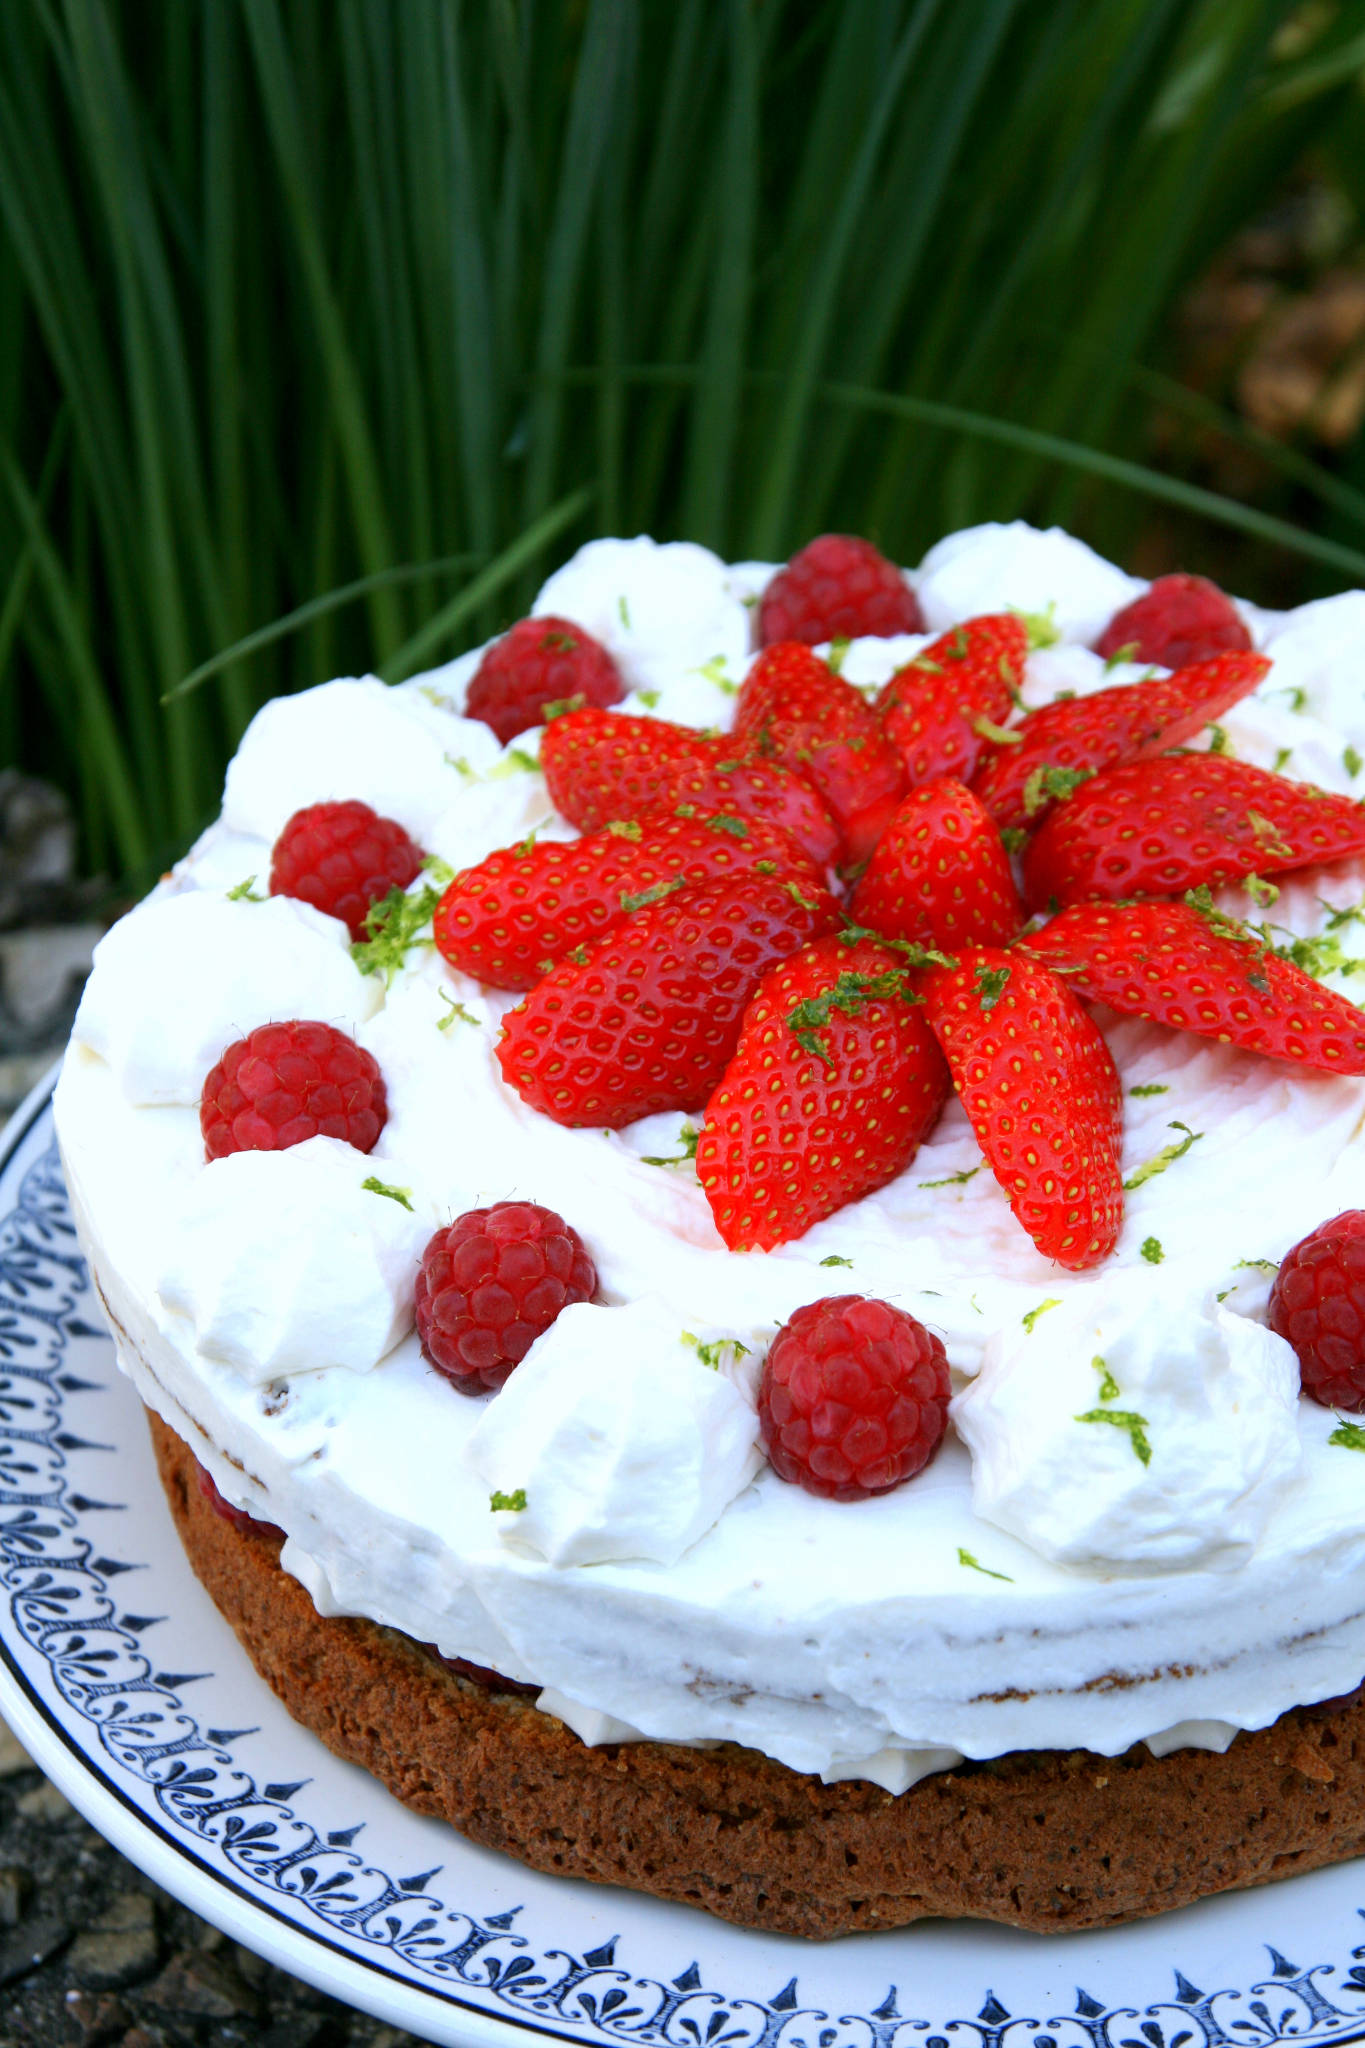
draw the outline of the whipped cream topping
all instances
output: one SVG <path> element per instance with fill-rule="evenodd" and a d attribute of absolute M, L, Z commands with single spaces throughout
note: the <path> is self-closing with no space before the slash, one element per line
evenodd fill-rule
<path fill-rule="evenodd" d="M 198 1104 L 206 1075 L 227 1047 L 259 1025 L 297 1017 L 353 1030 L 376 1009 L 383 995 L 375 982 L 356 973 L 345 924 L 293 899 L 281 897 L 260 901 L 199 891 L 151 899 L 115 925 L 99 944 L 73 1028 L 73 1038 L 104 1058 L 132 1102 Z"/>
<path fill-rule="evenodd" d="M 645 535 L 628 540 L 604 539 L 587 543 L 545 583 L 532 605 L 532 616 L 554 615 L 570 619 L 593 635 L 612 655 L 630 692 L 661 690 L 710 663 L 738 677 L 751 650 L 750 614 L 723 561 L 707 549 L 691 542 L 658 543 Z"/>
<path fill-rule="evenodd" d="M 499 1497 L 519 1497 L 522 1507 L 495 1513 L 503 1540 L 558 1565 L 592 1565 L 620 1559 L 644 1559 L 672 1565 L 712 1526 L 761 1465 L 753 1392 L 720 1363 L 704 1364 L 697 1332 L 683 1333 L 674 1314 L 659 1300 L 646 1297 L 616 1310 L 582 1302 L 565 1309 L 489 1403 L 469 1440 L 470 1461 Z"/>
<path fill-rule="evenodd" d="M 379 1180 L 366 1156 L 341 1140 L 320 1136 L 279 1152 L 238 1152 L 209 1163 L 191 1184 L 156 1286 L 161 1305 L 189 1323 L 189 1340 L 202 1357 L 224 1363 L 252 1385 L 335 1366 L 359 1373 L 374 1367 L 413 1325 L 413 1272 L 436 1223 L 433 1210 L 420 1191 Z"/>
<path fill-rule="evenodd" d="M 1061 639 L 1089 644 L 1098 638 L 1112 616 L 1148 588 L 1099 556 L 1087 544 L 1057 528 L 1040 531 L 1019 520 L 1008 524 L 988 523 L 947 536 L 930 549 L 914 579 L 926 624 L 935 633 L 980 614 L 1014 608 L 1031 615 L 1047 616 Z"/>
<path fill-rule="evenodd" d="M 482 1403 L 454 1393 L 406 1335 L 368 1372 L 321 1360 L 259 1386 L 197 1344 L 188 1316 L 158 1295 L 174 1224 L 206 1170 L 192 1107 L 147 1108 L 108 1050 L 115 1027 L 140 1030 L 138 978 L 68 1056 L 55 1106 L 73 1197 L 131 1376 L 201 1456 L 228 1499 L 282 1525 L 323 1598 L 542 1688 L 546 1707 L 584 1730 L 627 1727 L 646 1739 L 741 1741 L 804 1771 L 871 1777 L 895 1791 L 925 1769 L 1022 1747 L 1193 1742 L 1353 1688 L 1365 1666 L 1365 1471 L 1327 1413 L 1300 1402 L 1287 1419 L 1302 1461 L 1277 1487 L 1242 1438 L 1229 1458 L 1222 1388 L 1253 1384 L 1288 1464 L 1285 1407 L 1265 1386 L 1266 1268 L 1328 1213 L 1365 1203 L 1364 1085 L 1273 1064 L 1210 1042 L 1098 1011 L 1127 1090 L 1124 1172 L 1135 1185 L 1117 1253 L 1097 1274 L 1071 1276 L 1048 1265 L 1017 1226 L 955 1102 L 904 1175 L 773 1254 L 730 1255 L 720 1243 L 675 1116 L 616 1132 L 565 1130 L 532 1113 L 503 1084 L 492 1052 L 508 998 L 465 979 L 420 943 L 389 986 L 354 969 L 339 926 L 335 953 L 358 1029 L 386 1073 L 391 1116 L 365 1171 L 429 1194 L 440 1220 L 482 1202 L 522 1195 L 559 1209 L 582 1233 L 601 1274 L 599 1305 L 576 1313 L 593 1330 L 657 1317 L 657 1341 L 604 1345 L 635 1387 L 677 1369 L 678 1331 L 739 1340 L 754 1360 L 800 1303 L 852 1289 L 893 1300 L 943 1335 L 959 1393 L 1038 1308 L 1030 1343 L 1058 1346 L 1047 1325 L 1066 1311 L 1084 1348 L 1058 1365 L 1087 1389 L 1053 1424 L 1138 1464 L 1125 1430 L 1067 1419 L 1104 1403 L 1087 1324 L 1126 1329 L 1146 1407 L 1115 1364 L 1122 1406 L 1180 1430 L 1183 1459 L 1216 1472 L 1245 1533 L 1218 1551 L 1207 1504 L 1192 1515 L 1194 1560 L 1154 1562 L 1133 1531 L 1178 1527 L 1172 1504 L 1111 1494 L 1082 1562 L 1046 1555 L 1047 1528 L 1011 1534 L 974 1505 L 972 1455 L 955 1431 L 925 1473 L 894 1493 L 854 1505 L 818 1501 L 762 1468 L 736 1486 L 671 1563 L 643 1550 L 667 1518 L 624 1498 L 626 1475 L 649 1468 L 655 1492 L 673 1484 L 651 1459 L 647 1403 L 603 1452 L 595 1492 L 572 1501 L 547 1460 L 542 1468 L 561 1540 L 633 1514 L 632 1554 L 571 1564 L 504 1532 L 516 1515 L 489 1512 L 490 1490 L 533 1493 L 524 1467 L 488 1478 L 472 1440 L 517 1385 Z M 266 796 L 236 804 L 120 933 L 178 902 L 187 927 L 221 909 L 224 884 L 267 864 L 273 823 L 321 794 L 357 796 L 405 822 L 427 849 L 469 860 L 539 829 L 571 837 L 549 808 L 531 734 L 504 750 L 459 715 L 476 654 L 393 691 L 348 682 L 291 698 L 288 732 L 250 730 L 233 773 Z M 1015 527 L 979 529 L 933 551 L 917 581 L 923 596 L 941 571 L 960 611 L 926 605 L 933 626 L 1013 601 L 1089 638 L 1141 587 L 1064 536 Z M 1288 880 L 1268 916 L 1339 949 L 1343 988 L 1364 948 L 1365 863 Z M 576 557 L 584 595 L 542 601 L 594 630 L 613 605 L 687 609 L 693 558 L 623 542 L 673 594 L 623 584 L 619 555 Z M 1235 748 L 1291 748 L 1279 765 L 1301 775 L 1327 724 L 1307 699 L 1282 692 L 1278 657 L 1259 693 L 1223 722 Z M 718 727 L 733 715 L 709 628 L 658 684 L 641 682 L 622 708 L 668 715 L 670 690 Z M 1124 680 L 1074 639 L 1029 657 L 1026 702 Z M 1326 672 L 1339 657 L 1325 606 L 1257 622 L 1269 652 L 1283 636 Z M 325 1315 L 323 1275 L 339 1265 L 325 1220 L 293 1218 L 299 1264 L 319 1276 L 300 1320 Z M 922 640 L 850 645 L 843 671 L 870 691 Z M 1217 1385 L 1192 1399 L 1162 1376 L 1161 1339 L 1187 1358 L 1208 1344 Z M 1365 701 L 1343 683 L 1331 711 L 1331 746 L 1365 749 Z M 393 793 L 398 730 L 431 806 L 421 827 Z M 350 722 L 345 787 L 316 787 L 327 731 Z M 729 570 L 729 597 L 748 620 L 768 565 Z M 186 1010 L 203 1000 L 182 948 L 170 979 Z M 547 1420 L 548 1443 L 583 1420 L 568 1398 Z M 724 657 L 743 675 L 748 633 Z M 989 1364 L 973 1411 L 1001 1383 Z M 291 1013 L 320 1014 L 317 986 Z"/>
<path fill-rule="evenodd" d="M 1200 1297 L 1200 1261 L 1189 1259 L 1148 1276 L 1132 1270 L 1097 1283 L 991 1337 L 980 1374 L 952 1405 L 953 1421 L 972 1453 L 974 1510 L 1051 1560 L 1082 1570 L 1232 1569 L 1247 1558 L 1302 1460 L 1297 1423 L 1298 1363 L 1286 1341 L 1220 1303 L 1211 1288 Z"/>

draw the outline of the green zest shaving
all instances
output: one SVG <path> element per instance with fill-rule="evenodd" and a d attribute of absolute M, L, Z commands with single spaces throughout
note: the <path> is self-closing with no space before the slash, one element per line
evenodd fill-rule
<path fill-rule="evenodd" d="M 641 703 L 651 710 L 657 707 L 661 693 L 659 689 L 643 689 L 636 693 Z"/>
<path fill-rule="evenodd" d="M 1338 1428 L 1331 1433 L 1328 1439 L 1328 1444 L 1337 1445 L 1359 1451 L 1365 1451 L 1365 1428 L 1357 1424 L 1343 1421 Z"/>
<path fill-rule="evenodd" d="M 1118 1384 L 1112 1375 L 1103 1356 L 1097 1355 L 1092 1358 L 1091 1365 L 1101 1376 L 1099 1395 L 1101 1402 L 1108 1402 L 1118 1399 L 1120 1391 Z"/>
<path fill-rule="evenodd" d="M 1031 1335 L 1038 1319 L 1045 1313 L 1061 1304 L 1061 1298 L 1048 1298 L 1021 1316 L 1021 1323 L 1027 1333 Z"/>
<path fill-rule="evenodd" d="M 664 899 L 685 885 L 683 878 L 678 877 L 657 884 L 640 892 L 621 892 L 619 900 L 623 912 L 632 913 Z"/>
<path fill-rule="evenodd" d="M 803 999 L 789 1014 L 785 1021 L 804 1051 L 818 1057 L 827 1067 L 836 1064 L 822 1036 L 836 1010 L 850 1016 L 857 1015 L 869 1001 L 897 997 L 910 1001 L 921 1000 L 907 991 L 908 970 L 893 968 L 874 976 L 849 971 L 840 974 L 833 987 L 819 996 Z"/>
<path fill-rule="evenodd" d="M 1117 666 L 1131 662 L 1137 658 L 1139 650 L 1139 642 L 1133 641 L 1124 644 L 1106 659 L 1104 666 L 1106 674 Z"/>
<path fill-rule="evenodd" d="M 901 955 L 907 966 L 913 968 L 933 965 L 953 969 L 959 964 L 956 958 L 913 941 L 890 938 L 875 930 L 849 921 L 837 936 L 840 943 L 851 947 L 863 940 L 870 940 Z"/>
<path fill-rule="evenodd" d="M 1077 787 L 1094 776 L 1094 769 L 1075 769 L 1053 766 L 1045 766 L 1034 770 L 1025 781 L 1023 799 L 1026 815 L 1031 818 L 1051 799 L 1064 801 Z"/>
<path fill-rule="evenodd" d="M 1249 810 L 1246 815 L 1247 822 L 1259 845 L 1278 858 L 1293 859 L 1292 850 L 1284 841 L 1274 823 L 1255 810 Z"/>
<path fill-rule="evenodd" d="M 1022 733 L 1003 728 L 983 715 L 972 720 L 972 729 L 980 736 L 993 744 L 1015 746 L 1022 745 Z"/>
<path fill-rule="evenodd" d="M 457 1020 L 479 1029 L 480 1020 L 476 1017 L 461 1003 L 457 1001 L 446 989 L 442 988 L 438 992 L 442 1001 L 448 1005 L 447 1014 L 438 1021 L 437 1029 L 443 1032 L 448 1031 Z"/>
<path fill-rule="evenodd" d="M 398 1187 L 384 1183 L 373 1175 L 366 1178 L 361 1184 L 363 1190 L 391 1199 L 410 1212 L 414 1211 L 410 1189 Z"/>
<path fill-rule="evenodd" d="M 693 671 L 709 681 L 730 697 L 738 693 L 738 685 L 730 679 L 726 672 L 726 658 L 722 655 L 716 655 Z"/>
<path fill-rule="evenodd" d="M 1279 1262 L 1272 1261 L 1264 1258 L 1241 1259 L 1235 1262 L 1234 1270 L 1246 1269 L 1274 1273 L 1279 1271 Z"/>
<path fill-rule="evenodd" d="M 819 1261 L 820 1267 L 835 1267 L 852 1268 L 853 1260 L 837 1255 L 829 1255 Z"/>
<path fill-rule="evenodd" d="M 1140 1462 L 1145 1466 L 1151 1462 L 1151 1448 L 1145 1432 L 1147 1427 L 1146 1419 L 1134 1412 L 1108 1408 L 1098 1408 L 1073 1417 L 1077 1422 L 1087 1424 L 1108 1424 L 1127 1432 L 1134 1451 Z"/>
<path fill-rule="evenodd" d="M 849 636 L 835 636 L 830 645 L 830 650 L 827 660 L 828 667 L 836 674 L 841 673 L 844 661 L 850 642 Z"/>
<path fill-rule="evenodd" d="M 722 1354 L 729 1351 L 738 1356 L 747 1355 L 749 1348 L 736 1338 L 722 1338 L 704 1344 L 692 1332 L 682 1331 L 680 1341 L 694 1351 L 702 1364 L 712 1370 L 719 1370 Z"/>
<path fill-rule="evenodd" d="M 1186 1133 L 1182 1139 L 1164 1147 L 1151 1159 L 1138 1168 L 1123 1184 L 1125 1191 L 1133 1191 L 1163 1172 L 1176 1161 L 1183 1157 L 1205 1134 L 1192 1132 L 1187 1125 L 1177 1120 L 1170 1123 L 1167 1127 Z"/>
<path fill-rule="evenodd" d="M 1029 651 L 1038 651 L 1059 643 L 1062 635 L 1055 619 L 1055 603 L 1050 603 L 1043 612 L 1018 612 L 1019 617 L 1027 628 Z"/>
<path fill-rule="evenodd" d="M 1010 1583 L 1014 1582 L 1011 1576 L 991 1569 L 982 1565 L 975 1556 L 964 1548 L 959 1547 L 957 1552 L 959 1564 L 995 1579 Z"/>
<path fill-rule="evenodd" d="M 621 624 L 630 631 L 631 622 L 628 604 L 625 595 L 621 594 L 618 598 L 618 614 Z"/>
<path fill-rule="evenodd" d="M 423 864 L 433 880 L 408 893 L 395 887 L 368 909 L 364 922 L 365 938 L 350 945 L 351 956 L 362 974 L 383 974 L 387 987 L 405 962 L 409 951 L 416 945 L 430 946 L 435 942 L 425 929 L 430 923 L 446 887 L 453 878 L 453 871 L 445 862 L 432 858 Z"/>
<path fill-rule="evenodd" d="M 1028 832 L 1023 827 L 1007 827 L 1001 829 L 1000 836 L 1006 851 L 1011 854 L 1019 854 L 1027 843 Z"/>
<path fill-rule="evenodd" d="M 256 877 L 253 873 L 227 892 L 227 899 L 235 901 L 242 900 L 260 903 L 267 899 L 254 889 Z"/>
<path fill-rule="evenodd" d="M 976 969 L 975 983 L 982 1011 L 988 1013 L 997 1006 L 1002 997 L 1011 972 L 1010 968 L 991 969 L 981 966 Z"/>
<path fill-rule="evenodd" d="M 1128 1091 L 1130 1095 L 1136 1098 L 1145 1098 L 1157 1096 L 1170 1091 L 1169 1084 L 1153 1084 L 1139 1084 L 1132 1087 Z"/>
<path fill-rule="evenodd" d="M 520 1512 L 525 1510 L 527 1505 L 527 1496 L 524 1488 L 519 1488 L 511 1493 L 495 1491 L 489 1495 L 489 1506 L 491 1511 L 505 1511 Z"/>
<path fill-rule="evenodd" d="M 514 746 L 508 749 L 504 756 L 488 770 L 485 779 L 491 782 L 502 780 L 520 772 L 539 773 L 542 766 L 537 759 L 523 749 Z"/>
<path fill-rule="evenodd" d="M 679 1142 L 684 1149 L 675 1156 L 643 1156 L 643 1163 L 653 1166 L 669 1168 L 689 1164 L 695 1161 L 700 1134 L 699 1128 L 686 1121 L 680 1128 Z"/>
<path fill-rule="evenodd" d="M 966 1185 L 981 1169 L 980 1164 L 970 1169 L 965 1169 L 935 1181 L 919 1183 L 920 1189 L 937 1189 L 951 1186 Z"/>
<path fill-rule="evenodd" d="M 632 842 L 638 842 L 642 835 L 642 825 L 636 820 L 614 820 L 608 822 L 605 828 L 608 833 Z"/>
<path fill-rule="evenodd" d="M 1278 773 L 1282 772 L 1285 766 L 1292 756 L 1293 750 L 1291 746 L 1282 746 L 1277 750 L 1272 766 L 1272 772 Z"/>
<path fill-rule="evenodd" d="M 587 700 L 584 693 L 579 692 L 565 698 L 546 702 L 542 707 L 543 721 L 548 724 L 558 718 L 585 707 Z"/>
<path fill-rule="evenodd" d="M 1155 1265 L 1161 1263 L 1164 1257 L 1164 1252 L 1160 1240 L 1150 1235 L 1143 1242 L 1140 1248 L 1142 1258 L 1148 1263 Z"/>
<path fill-rule="evenodd" d="M 743 841 L 749 838 L 749 828 L 743 819 L 733 814 L 720 813 L 703 821 L 707 829 L 724 834 Z M 768 862 L 767 866 L 770 871 L 775 872 L 775 864 Z"/>

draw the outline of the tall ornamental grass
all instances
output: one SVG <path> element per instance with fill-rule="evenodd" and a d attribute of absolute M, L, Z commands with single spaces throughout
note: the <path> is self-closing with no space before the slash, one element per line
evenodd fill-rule
<path fill-rule="evenodd" d="M 1290 451 L 1296 504 L 1324 502 L 1324 530 L 1285 525 L 1140 465 L 1164 316 L 1191 275 L 1311 148 L 1359 130 L 1364 0 L 559 0 L 8 0 L 0 9 L 0 733 L 5 757 L 56 774 L 78 798 L 86 863 L 137 887 L 215 808 L 225 755 L 262 697 L 341 671 L 407 672 L 513 617 L 548 566 L 594 530 L 694 537 L 730 554 L 779 557 L 822 528 L 861 530 L 907 562 L 945 529 L 990 516 L 1067 521 L 1122 552 L 1135 506 L 1154 497 L 1297 548 L 1342 581 L 1365 580 L 1365 498 Z"/>

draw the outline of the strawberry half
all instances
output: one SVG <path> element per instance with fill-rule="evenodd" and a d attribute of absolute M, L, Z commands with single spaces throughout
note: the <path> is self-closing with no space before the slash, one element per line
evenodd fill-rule
<path fill-rule="evenodd" d="M 527 991 L 577 946 L 597 938 L 641 905 L 640 898 L 676 882 L 694 883 L 755 870 L 797 883 L 808 893 L 823 887 L 823 875 L 788 835 L 762 821 L 729 815 L 702 819 L 664 818 L 617 822 L 570 843 L 523 844 L 498 850 L 454 878 L 442 897 L 434 919 L 435 942 L 449 964 L 494 987 Z"/>
<path fill-rule="evenodd" d="M 851 897 L 849 908 L 855 921 L 888 937 L 949 950 L 968 944 L 1006 944 L 1026 921 L 999 832 L 974 794 L 953 778 L 942 778 L 914 790 L 898 808 Z"/>
<path fill-rule="evenodd" d="M 1300 968 L 1267 948 L 1256 935 L 1222 915 L 1183 903 L 1156 902 L 1125 905 L 1077 905 L 1020 942 L 1020 948 L 1066 977 L 1068 985 L 1123 1012 L 1236 1045 L 1261 1054 L 1345 1075 L 1365 1075 L 1365 1016 L 1353 1002 L 1321 985 Z"/>
<path fill-rule="evenodd" d="M 902 756 L 912 786 L 946 774 L 970 783 L 989 740 L 989 728 L 1003 726 L 1023 679 L 1029 642 L 1027 625 L 1019 615 L 1005 612 L 972 619 L 942 635 L 887 681 L 874 705 L 888 737 Z"/>
<path fill-rule="evenodd" d="M 1015 730 L 1016 744 L 991 747 L 972 783 L 978 796 L 1002 830 L 1037 824 L 1058 799 L 1068 796 L 1082 778 L 1116 765 L 1182 745 L 1252 691 L 1271 667 L 1268 657 L 1248 652 L 1224 653 L 1171 674 L 1103 690 L 1085 698 L 1052 703 L 1031 713 Z"/>
<path fill-rule="evenodd" d="M 1121 1223 L 1123 1204 L 1121 1171 L 1122 1115 L 1120 1083 L 1104 1039 L 1069 988 L 1046 967 L 1014 950 L 980 947 L 963 953 L 956 968 L 931 968 L 922 977 L 927 1019 L 946 1054 L 954 1082 L 981 1148 L 1016 1217 L 1043 1255 L 1074 1271 L 1094 1266 L 1113 1249 Z"/>
<path fill-rule="evenodd" d="M 798 1237 L 832 1212 L 886 1184 L 908 1166 L 939 1114 L 949 1089 L 948 1067 L 923 1016 L 904 958 L 871 940 L 828 936 L 807 946 L 765 974 L 745 1013 L 739 1043 L 709 1104 L 697 1149 L 697 1171 L 722 1238 L 731 1250 L 770 1249 Z"/>
<path fill-rule="evenodd" d="M 785 642 L 766 649 L 752 666 L 739 695 L 732 738 L 746 742 L 749 754 L 777 762 L 807 780 L 823 800 L 840 831 L 846 864 L 863 861 L 875 846 L 906 786 L 906 773 L 899 754 L 885 734 L 881 722 L 862 695 L 801 643 Z"/>
<path fill-rule="evenodd" d="M 738 1039 L 744 1008 L 767 969 L 839 922 L 838 908 L 829 894 L 755 875 L 744 875 L 681 888 L 638 911 L 585 949 L 584 961 L 564 961 L 505 1016 L 497 1054 L 504 1078 L 528 1105 L 562 1124 L 619 1127 L 651 1113 L 701 1109 L 718 1083 Z"/>
<path fill-rule="evenodd" d="M 823 803 L 807 782 L 773 762 L 742 758 L 735 741 L 717 739 L 667 721 L 603 712 L 590 707 L 557 717 L 546 729 L 539 756 L 552 802 L 563 817 L 583 831 L 595 831 L 618 819 L 641 819 L 691 803 L 701 815 L 732 814 L 761 819 L 790 833 L 822 870 L 833 863 L 839 853 L 839 835 Z"/>
<path fill-rule="evenodd" d="M 1025 896 L 1034 908 L 1137 896 L 1178 896 L 1202 884 L 1215 885 L 1253 873 L 1264 875 L 1365 851 L 1365 810 L 1354 801 L 1220 755 L 1178 753 L 1123 765 L 1089 779 L 1046 819 L 1024 855 Z"/>

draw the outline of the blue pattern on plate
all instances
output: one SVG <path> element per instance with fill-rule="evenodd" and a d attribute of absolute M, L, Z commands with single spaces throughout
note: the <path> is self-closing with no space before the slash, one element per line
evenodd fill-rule
<path fill-rule="evenodd" d="M 148 1618 L 117 1614 L 106 1585 L 128 1567 L 81 1534 L 90 1518 L 120 1506 L 67 1491 L 67 1453 L 94 1447 L 73 1428 L 66 1409 L 89 1386 L 67 1365 L 67 1339 L 93 1337 L 90 1279 L 77 1244 L 54 1145 L 23 1176 L 16 1207 L 0 1221 L 0 1577 L 17 1635 L 43 1658 L 66 1709 L 86 1722 L 111 1766 L 147 1787 L 164 1822 L 200 1847 L 207 1869 L 230 1874 L 244 1890 L 291 1906 L 291 1923 L 347 1938 L 346 1950 L 397 1958 L 431 1987 L 473 1993 L 481 2010 L 592 2041 L 664 2043 L 670 2048 L 1235 2048 L 1342 2041 L 1365 2031 L 1365 1945 L 1351 1950 L 1353 1967 L 1322 1962 L 1303 1969 L 1270 1947 L 1266 1978 L 1245 1988 L 1202 1989 L 1176 1968 L 1172 1998 L 1139 2012 L 1078 1990 L 1073 2012 L 1046 2018 L 1012 2014 L 988 1991 L 975 2016 L 936 2021 L 900 2011 L 894 1986 L 873 2011 L 836 2017 L 801 2004 L 796 1978 L 767 1998 L 710 1990 L 694 1964 L 666 1983 L 617 1964 L 615 1939 L 578 1956 L 558 1947 L 537 1951 L 511 1927 L 520 1908 L 487 1916 L 452 1907 L 433 1890 L 438 1870 L 393 1877 L 367 1864 L 350 1846 L 360 1827 L 317 1831 L 291 1804 L 302 1785 L 259 1785 L 234 1759 L 232 1743 L 252 1731 L 202 1728 L 177 1695 L 199 1675 L 155 1670 L 138 1643 Z"/>

